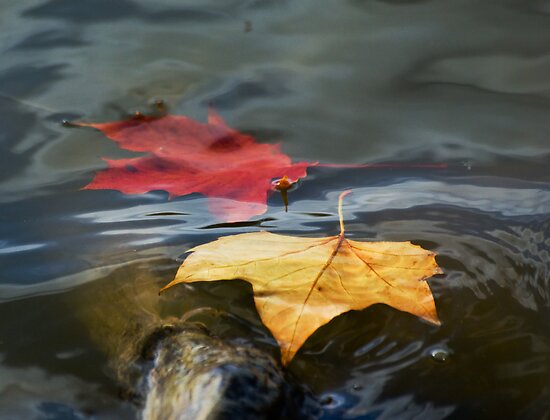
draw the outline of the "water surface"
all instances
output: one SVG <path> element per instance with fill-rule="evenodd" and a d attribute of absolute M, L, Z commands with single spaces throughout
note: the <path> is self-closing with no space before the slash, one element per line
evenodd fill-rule
<path fill-rule="evenodd" d="M 0 269 L 0 418 L 135 418 L 135 408 L 120 397 L 104 356 L 87 332 L 92 328 L 73 315 L 83 287 L 123 284 L 134 294 L 133 279 L 144 278 L 160 285 L 171 279 L 189 247 L 226 235 L 263 229 L 292 235 L 323 236 L 337 233 L 336 200 L 341 189 L 352 188 L 345 205 L 348 237 L 358 240 L 410 240 L 436 252 L 445 274 L 430 280 L 443 326 L 436 327 L 382 305 L 341 316 L 315 333 L 296 357 L 289 371 L 324 401 L 324 418 L 382 419 L 539 418 L 550 415 L 550 172 L 550 1 L 396 0 L 299 1 L 239 0 L 226 1 L 64 0 L 3 1 L 0 8 Z M 120 119 L 135 110 L 149 111 L 149 105 L 162 97 L 173 112 L 205 121 L 208 105 L 212 103 L 229 124 L 266 142 L 280 142 L 283 151 L 298 160 L 344 163 L 392 162 L 402 166 L 383 169 L 344 169 L 314 168 L 291 194 L 288 214 L 277 196 L 270 197 L 268 212 L 247 224 L 221 225 L 206 212 L 206 200 L 197 194 L 169 201 L 165 192 L 126 197 L 115 191 L 80 191 L 104 165 L 100 158 L 129 156 L 97 131 L 61 127 L 61 119 L 100 121 Z M 251 343 L 277 355 L 275 342 L 259 321 L 246 283 L 226 283 L 195 286 L 182 293 L 187 299 L 168 304 L 182 312 L 196 307 L 215 306 L 229 315 L 200 319 L 228 340 Z M 413 169 L 407 164 L 446 163 L 447 169 Z"/>

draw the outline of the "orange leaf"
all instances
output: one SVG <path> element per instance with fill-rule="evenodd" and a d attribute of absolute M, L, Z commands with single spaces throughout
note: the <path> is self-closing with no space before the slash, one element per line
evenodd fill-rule
<path fill-rule="evenodd" d="M 164 287 L 161 291 L 179 283 L 236 279 L 243 279 L 252 284 L 255 304 L 262 321 L 271 332 L 281 347 L 283 365 L 287 365 L 309 336 L 320 327 L 342 313 L 352 310 L 361 310 L 377 303 L 382 303 L 412 314 L 435 324 L 439 323 L 433 296 L 425 279 L 442 272 L 435 260 L 435 254 L 409 242 L 362 242 L 345 239 L 341 208 L 344 191 L 339 198 L 340 235 L 322 238 L 304 238 L 261 232 L 241 234 L 224 237 L 188 250 L 193 253 L 186 259 L 179 269 L 174 280 Z"/>

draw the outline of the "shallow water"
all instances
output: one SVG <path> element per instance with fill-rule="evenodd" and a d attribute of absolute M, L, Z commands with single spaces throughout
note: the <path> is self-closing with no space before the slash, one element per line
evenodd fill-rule
<path fill-rule="evenodd" d="M 336 200 L 341 189 L 354 188 L 344 204 L 348 237 L 359 240 L 410 240 L 436 252 L 445 274 L 429 280 L 443 326 L 436 327 L 382 305 L 339 317 L 313 334 L 288 369 L 325 402 L 324 418 L 403 419 L 482 418 L 542 418 L 550 415 L 550 83 L 550 1 L 414 1 L 234 0 L 230 1 L 60 0 L 1 1 L 0 6 L 0 269 L 0 418 L 134 418 L 136 409 L 119 397 L 100 349 L 89 339 L 88 329 L 73 313 L 83 287 L 104 287 L 127 278 L 128 293 L 133 293 L 132 279 L 145 277 L 160 285 L 171 279 L 189 247 L 220 236 L 262 229 L 296 235 L 326 236 L 337 233 Z M 344 169 L 314 168 L 291 194 L 288 214 L 277 195 L 270 198 L 268 212 L 246 224 L 220 224 L 205 212 L 205 199 L 197 194 L 169 201 L 163 191 L 128 197 L 114 191 L 80 191 L 104 165 L 100 158 L 129 156 L 97 131 L 61 127 L 62 118 L 95 121 L 119 120 L 135 109 L 145 110 L 155 99 L 164 98 L 171 111 L 205 121 L 207 106 L 212 103 L 232 127 L 254 134 L 262 142 L 281 142 L 283 151 L 297 160 L 345 163 L 393 162 L 402 165 L 384 169 Z M 219 308 L 227 315 L 200 319 L 229 340 L 251 342 L 277 355 L 276 344 L 257 319 L 250 288 L 243 282 L 191 286 L 167 306 L 183 311 L 204 305 Z M 416 163 L 446 163 L 448 169 L 410 168 Z"/>

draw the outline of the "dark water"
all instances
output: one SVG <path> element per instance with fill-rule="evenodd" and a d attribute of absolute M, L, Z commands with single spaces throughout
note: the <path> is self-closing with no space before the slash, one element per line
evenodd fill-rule
<path fill-rule="evenodd" d="M 381 304 L 334 320 L 310 337 L 289 370 L 325 402 L 325 418 L 393 419 L 494 418 L 540 419 L 550 417 L 550 2 L 545 0 L 498 1 L 448 0 L 433 1 L 211 0 L 109 0 L 3 0 L 0 4 L 0 266 L 0 417 L 37 419 L 134 418 L 136 409 L 119 398 L 104 356 L 88 334 L 94 322 L 83 323 L 74 313 L 84 288 L 126 282 L 129 294 L 137 277 L 161 284 L 171 279 L 187 248 L 224 235 L 265 229 L 296 235 L 324 236 L 337 233 L 336 197 L 343 188 L 354 188 L 345 205 L 348 237 L 359 240 L 410 240 L 436 252 L 445 274 L 430 281 L 443 326 L 437 328 Z M 145 110 L 156 98 L 164 98 L 173 112 L 205 120 L 207 105 L 212 103 L 231 125 L 266 142 L 281 141 L 283 150 L 296 160 L 348 163 L 448 163 L 448 169 L 315 169 L 290 196 L 290 211 L 286 214 L 278 196 L 271 197 L 268 212 L 249 225 L 218 225 L 205 211 L 205 199 L 198 194 L 169 201 L 163 192 L 128 197 L 114 191 L 79 191 L 103 165 L 100 156 L 128 156 L 96 131 L 64 128 L 58 123 L 63 118 L 99 121 L 119 119 L 135 109 Z M 258 320 L 247 284 L 225 283 L 193 286 L 171 305 L 187 309 L 205 306 L 220 308 L 227 316 L 202 318 L 213 330 L 229 340 L 251 342 L 276 354 L 276 344 Z"/>

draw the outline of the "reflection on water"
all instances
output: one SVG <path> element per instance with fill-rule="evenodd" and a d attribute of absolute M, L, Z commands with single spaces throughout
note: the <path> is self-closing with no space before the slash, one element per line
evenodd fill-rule
<path fill-rule="evenodd" d="M 133 293 L 133 281 L 144 276 L 159 284 L 170 280 L 189 247 L 229 234 L 265 230 L 307 237 L 337 234 L 336 198 L 341 189 L 352 188 L 344 207 L 348 237 L 358 240 L 410 240 L 436 252 L 445 274 L 430 281 L 442 323 L 438 328 L 382 305 L 339 317 L 313 334 L 290 367 L 291 373 L 315 392 L 325 406 L 324 418 L 542 418 L 550 415 L 550 215 L 549 139 L 550 127 L 550 3 L 546 1 L 492 1 L 454 0 L 430 1 L 350 0 L 345 2 L 245 0 L 218 1 L 141 0 L 107 1 L 35 0 L 0 4 L 0 193 L 0 417 L 69 418 L 135 418 L 135 408 L 119 398 L 100 346 L 89 337 L 93 322 L 80 320 L 72 309 L 87 288 L 105 288 L 116 280 Z M 98 121 L 116 120 L 137 109 L 146 112 L 156 98 L 164 98 L 173 111 L 204 121 L 209 103 L 218 108 L 230 125 L 268 142 L 281 142 L 282 150 L 297 160 L 351 163 L 393 162 L 404 165 L 380 169 L 313 168 L 290 197 L 288 214 L 278 194 L 270 196 L 268 213 L 249 222 L 219 225 L 206 211 L 206 200 L 197 194 L 169 201 L 163 191 L 125 197 L 115 191 L 79 191 L 103 165 L 100 156 L 128 157 L 99 132 L 61 127 L 60 119 Z M 221 336 L 277 352 L 274 341 L 258 321 L 248 285 L 228 282 L 183 288 L 163 301 L 165 313 L 212 306 L 226 315 L 198 317 Z M 413 163 L 448 163 L 448 169 L 406 168 Z"/>
<path fill-rule="evenodd" d="M 8 367 L 0 364 L 0 404 L 2 408 L 0 418 L 25 419 L 49 419 L 53 418 L 64 419 L 79 419 L 94 415 L 107 419 L 114 419 L 131 415 L 130 407 L 125 407 L 118 402 L 114 396 L 98 401 L 88 397 L 99 392 L 98 386 L 92 383 L 88 383 L 71 374 L 61 375 L 54 375 L 38 367 L 24 367 L 20 368 Z M 61 354 L 57 357 L 71 357 Z"/>

